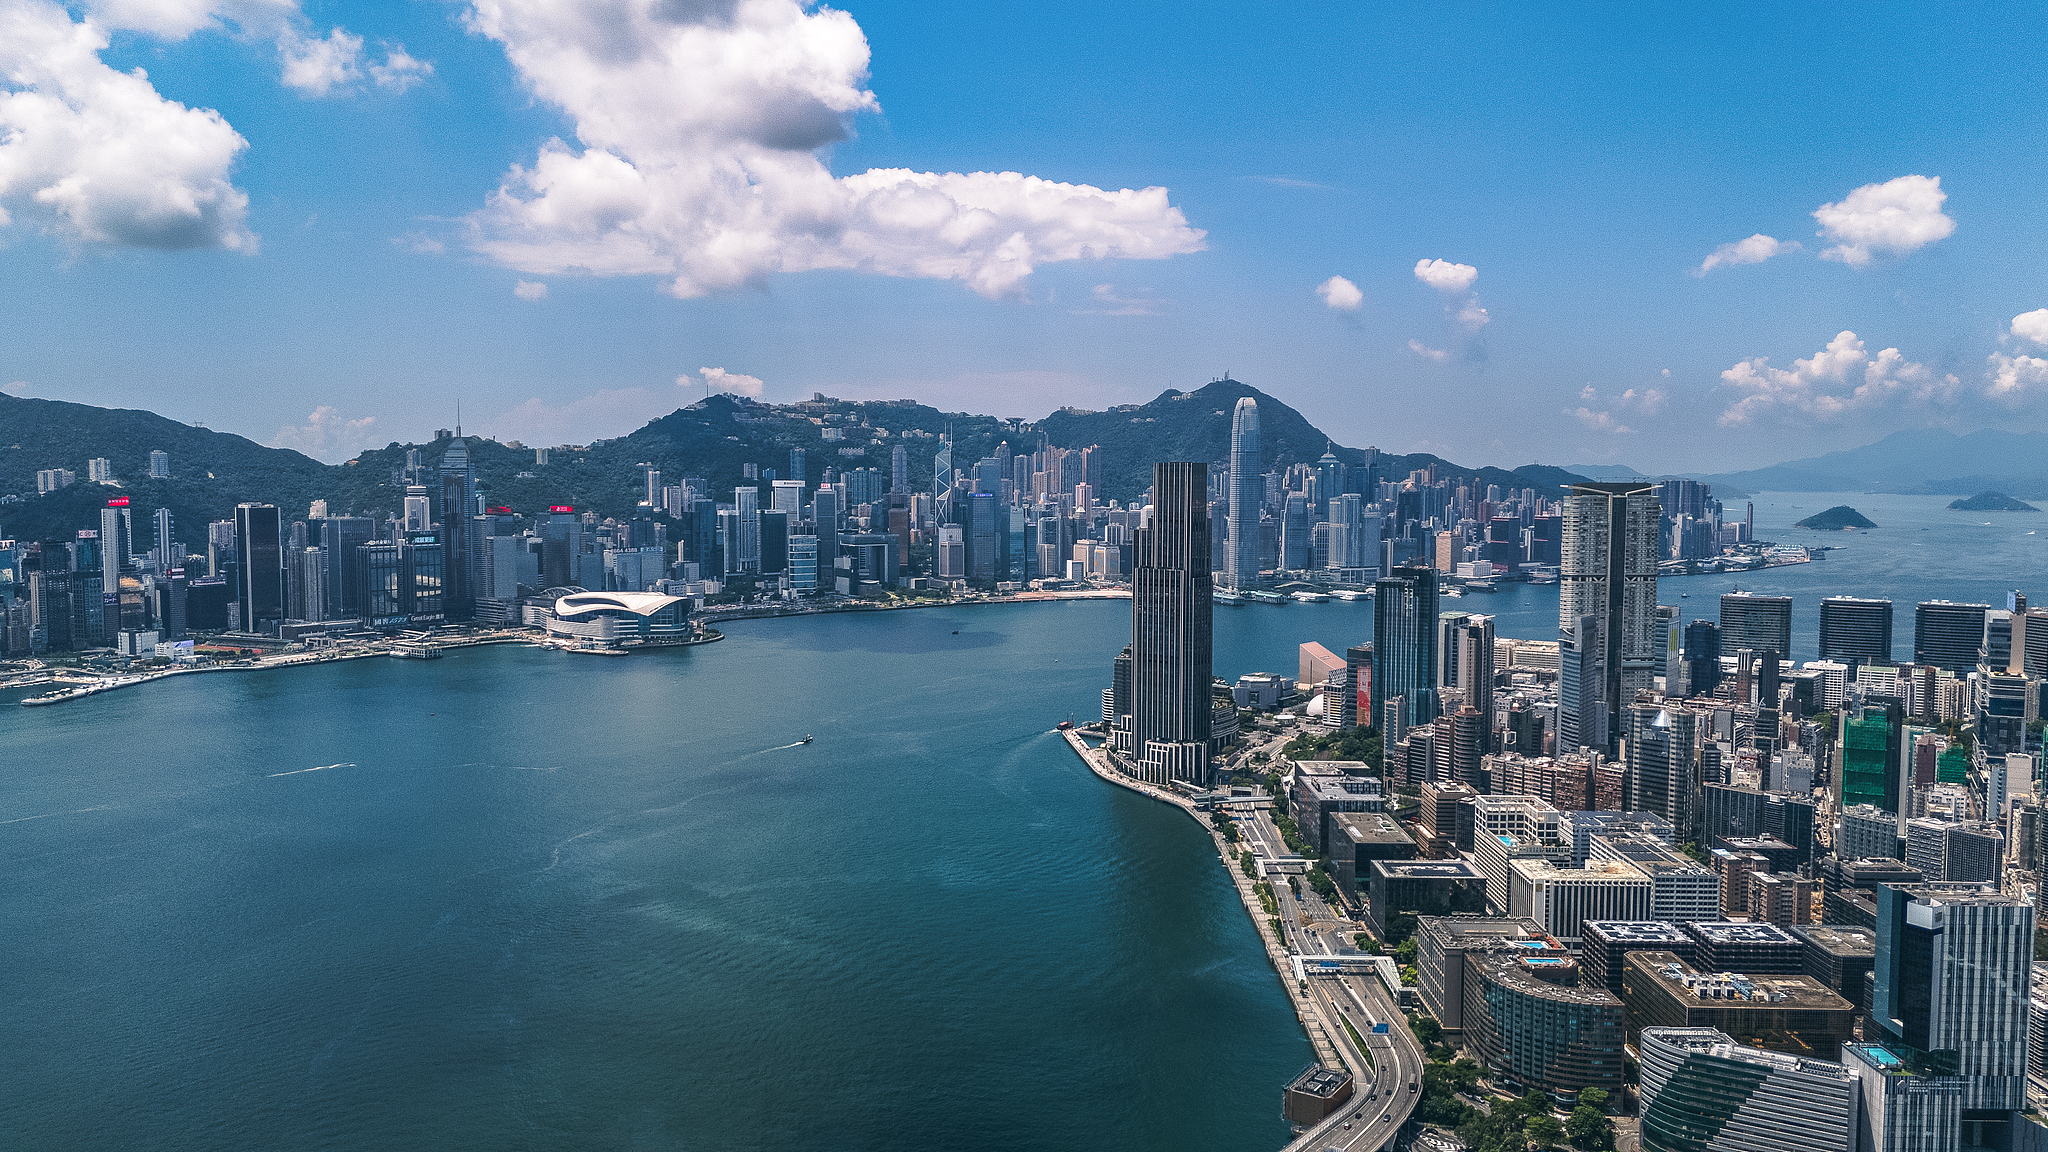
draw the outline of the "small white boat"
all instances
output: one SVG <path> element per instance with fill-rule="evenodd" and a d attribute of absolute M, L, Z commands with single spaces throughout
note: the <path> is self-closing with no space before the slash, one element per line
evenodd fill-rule
<path fill-rule="evenodd" d="M 1241 607 L 1248 602 L 1244 596 L 1236 591 L 1225 589 L 1215 589 L 1212 594 L 1212 599 L 1214 603 L 1237 607 Z"/>
<path fill-rule="evenodd" d="M 1364 601 L 1372 598 L 1372 593 L 1368 591 L 1346 590 L 1335 590 L 1330 595 L 1339 600 L 1350 602 Z"/>
<path fill-rule="evenodd" d="M 1307 603 L 1317 603 L 1329 601 L 1330 597 L 1326 594 L 1308 591 L 1297 591 L 1292 593 L 1290 598 L 1296 601 Z"/>

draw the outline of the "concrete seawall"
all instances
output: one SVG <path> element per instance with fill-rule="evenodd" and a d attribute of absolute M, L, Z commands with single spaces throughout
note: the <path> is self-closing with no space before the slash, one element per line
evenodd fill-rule
<path fill-rule="evenodd" d="M 1089 747 L 1074 728 L 1061 731 L 1067 743 L 1094 774 L 1109 783 L 1176 807 L 1191 817 L 1209 833 L 1248 914 L 1260 936 L 1269 960 L 1320 1062 L 1327 1066 L 1348 1068 L 1359 1082 L 1370 1078 L 1371 1070 L 1357 1065 L 1345 1050 L 1326 1033 L 1321 1015 L 1304 992 L 1289 978 L 1292 968 L 1290 952 L 1274 930 L 1254 888 L 1255 881 L 1244 874 L 1236 859 L 1236 852 L 1196 805 L 1171 793 L 1118 772 L 1103 751 Z M 1310 1148 L 1323 1126 L 1310 1129 L 1287 1146 L 1287 1150 Z"/>

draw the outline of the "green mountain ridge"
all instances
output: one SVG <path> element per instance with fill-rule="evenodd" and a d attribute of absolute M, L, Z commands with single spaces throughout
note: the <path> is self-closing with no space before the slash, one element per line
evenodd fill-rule
<path fill-rule="evenodd" d="M 644 494 L 643 467 L 659 468 L 666 484 L 701 476 L 714 494 L 740 485 L 749 462 L 787 479 L 791 448 L 806 450 L 806 482 L 817 484 L 826 468 L 872 467 L 889 474 L 894 445 L 905 445 L 911 490 L 929 491 L 941 433 L 952 435 L 955 467 L 968 467 L 1006 441 L 1013 452 L 1034 450 L 1041 439 L 1067 449 L 1101 444 L 1106 454 L 1103 498 L 1129 501 L 1143 495 L 1155 460 L 1195 459 L 1221 466 L 1228 458 L 1231 410 L 1241 396 L 1258 400 L 1267 468 L 1314 462 L 1327 450 L 1351 465 L 1364 464 L 1369 450 L 1336 445 L 1292 407 L 1244 383 L 1225 378 L 1192 391 L 1167 390 L 1148 403 L 1092 412 L 1064 408 L 1035 423 L 938 409 L 910 400 L 857 401 L 826 398 L 774 405 L 722 393 L 677 410 L 621 437 L 552 452 L 549 465 L 536 465 L 534 452 L 475 435 L 464 437 L 486 501 L 527 513 L 549 505 L 570 505 L 613 516 L 627 516 Z M 65 540 L 79 527 L 94 525 L 105 499 L 125 494 L 137 511 L 137 533 L 155 507 L 170 507 L 182 542 L 201 547 L 207 522 L 232 518 L 235 503 L 274 502 L 292 519 L 305 517 L 311 501 L 324 498 L 333 512 L 397 512 L 402 506 L 405 457 L 416 448 L 428 470 L 437 465 L 450 440 L 387 444 L 337 466 L 149 412 L 0 395 L 0 494 L 0 537 Z M 1425 467 L 1462 480 L 1549 492 L 1582 477 L 1548 465 L 1465 468 L 1430 454 L 1379 454 L 1380 476 L 1396 480 Z M 36 497 L 35 472 L 50 468 L 70 468 L 81 477 L 73 487 Z M 110 459 L 119 489 L 85 481 L 87 459 Z M 149 452 L 158 448 L 171 454 L 171 479 L 146 480 Z M 840 439 L 825 440 L 826 428 L 839 428 Z"/>

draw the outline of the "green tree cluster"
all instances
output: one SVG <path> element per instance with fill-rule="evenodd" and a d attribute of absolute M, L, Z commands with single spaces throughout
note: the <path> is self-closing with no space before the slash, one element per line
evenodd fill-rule
<path fill-rule="evenodd" d="M 1339 899 L 1337 885 L 1325 870 L 1321 862 L 1317 861 L 1309 867 L 1308 878 L 1313 889 L 1325 902 L 1336 903 Z"/>
<path fill-rule="evenodd" d="M 1472 1152 L 1526 1152 L 1528 1148 L 1544 1149 L 1557 1147 L 1567 1137 L 1565 1127 L 1553 1116 L 1548 1098 L 1541 1091 L 1533 1091 L 1519 1098 L 1495 1103 L 1488 1114 L 1474 1114 L 1457 1128 L 1458 1134 Z"/>

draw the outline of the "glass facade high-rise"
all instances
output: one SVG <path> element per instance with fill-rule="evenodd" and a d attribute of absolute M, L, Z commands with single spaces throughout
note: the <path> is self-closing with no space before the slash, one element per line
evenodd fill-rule
<path fill-rule="evenodd" d="M 284 618 L 286 603 L 281 513 L 274 504 L 244 503 L 236 507 L 235 536 L 239 619 L 236 626 L 245 631 L 258 632 L 271 628 Z"/>
<path fill-rule="evenodd" d="M 365 590 L 359 579 L 355 550 L 370 541 L 374 526 L 368 517 L 327 517 L 320 521 L 320 546 L 325 567 L 321 584 L 326 602 L 323 619 L 340 619 L 365 616 L 368 612 Z"/>
<path fill-rule="evenodd" d="M 1439 710 L 1437 693 L 1439 626 L 1437 571 L 1423 567 L 1398 567 L 1375 583 L 1373 666 L 1372 680 L 1382 709 L 1399 697 L 1405 726 L 1418 726 L 1434 720 Z"/>
<path fill-rule="evenodd" d="M 1573 483 L 1563 505 L 1559 631 L 1561 642 L 1570 639 L 1577 651 L 1583 683 L 1595 691 L 1571 702 L 1578 714 L 1565 717 L 1565 701 L 1560 701 L 1559 733 L 1575 732 L 1590 746 L 1589 734 L 1597 734 L 1603 751 L 1614 755 L 1623 727 L 1621 711 L 1639 690 L 1651 688 L 1665 652 L 1657 622 L 1657 568 L 1661 521 L 1656 485 L 1639 483 Z"/>
<path fill-rule="evenodd" d="M 1690 709 L 1655 703 L 1632 703 L 1627 710 L 1629 719 L 1624 809 L 1633 812 L 1652 812 L 1663 818 L 1688 838 L 1701 820 L 1701 785 L 1697 756 L 1702 716 Z"/>
<path fill-rule="evenodd" d="M 1721 646 L 1724 652 L 1732 653 L 1746 648 L 1760 654 L 1770 650 L 1785 659 L 1791 658 L 1791 597 L 1771 596 L 1739 591 L 1722 595 L 1720 599 Z"/>
<path fill-rule="evenodd" d="M 1718 1029 L 1693 1027 L 1642 1028 L 1639 1041 L 1641 1088 L 1641 1147 L 1647 1152 L 1733 1152 L 1764 1149 L 1797 1149 L 1803 1152 L 1855 1152 L 1858 1146 L 1859 1078 L 1841 1063 L 1742 1046 Z"/>
<path fill-rule="evenodd" d="M 1891 659 L 1893 628 L 1893 606 L 1890 600 L 1847 597 L 1828 597 L 1821 600 L 1818 637 L 1819 659 L 1843 662 L 1853 667 L 1866 663 L 1888 663 Z"/>
<path fill-rule="evenodd" d="M 1960 675 L 1976 670 L 1984 633 L 1985 617 L 1991 605 L 1980 603 L 1956 603 L 1937 599 L 1920 603 L 1916 606 L 1913 662 L 1945 668 Z"/>
<path fill-rule="evenodd" d="M 1256 583 L 1259 571 L 1259 532 L 1264 492 L 1264 458 L 1261 445 L 1258 407 L 1253 397 L 1243 397 L 1233 408 L 1228 483 L 1228 536 L 1226 547 L 1225 586 L 1234 589 L 1250 587 Z"/>
<path fill-rule="evenodd" d="M 1154 513 L 1150 525 L 1136 530 L 1134 547 L 1131 688 L 1131 750 L 1143 778 L 1158 784 L 1179 778 L 1206 788 L 1211 782 L 1209 747 L 1212 714 L 1212 587 L 1207 514 L 1207 464 L 1191 462 L 1163 462 L 1154 465 L 1153 488 Z"/>
<path fill-rule="evenodd" d="M 1972 883 L 1878 886 L 1873 996 L 1866 1035 L 1923 1076 L 1963 1078 L 1963 1119 L 2027 1108 L 2028 1030 L 2034 931 L 2033 907 Z"/>

